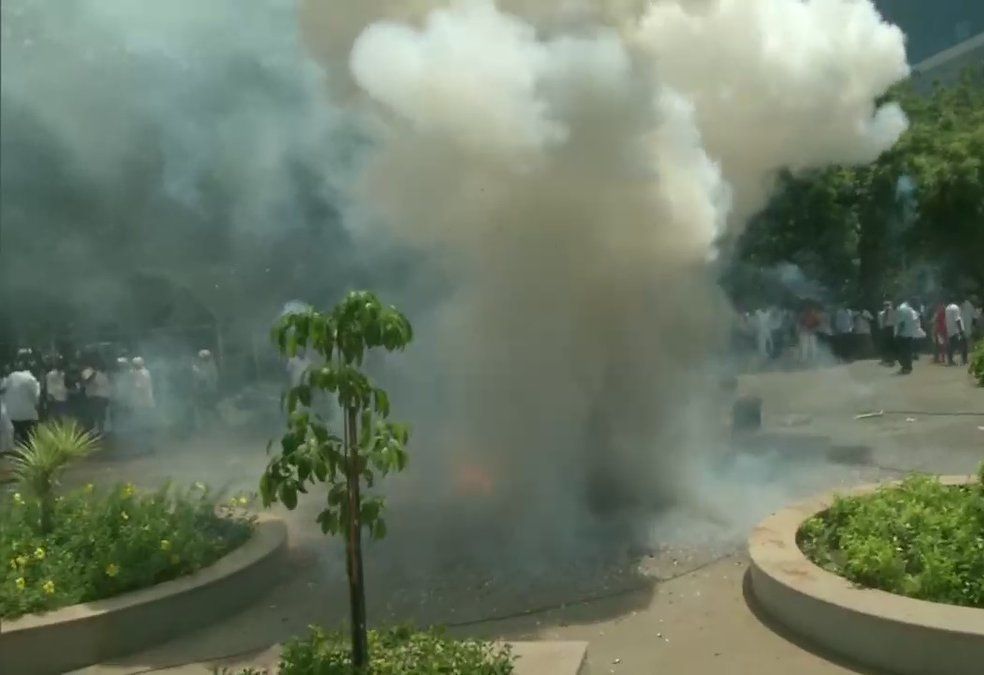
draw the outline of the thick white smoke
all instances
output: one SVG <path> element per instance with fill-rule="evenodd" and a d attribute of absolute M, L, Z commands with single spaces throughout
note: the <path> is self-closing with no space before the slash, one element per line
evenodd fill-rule
<path fill-rule="evenodd" d="M 369 25 L 355 40 L 350 59 L 352 79 L 371 101 L 380 126 L 380 142 L 369 162 L 360 188 L 365 219 L 384 223 L 399 240 L 435 253 L 457 289 L 433 326 L 423 326 L 417 352 L 432 347 L 427 365 L 447 386 L 421 423 L 418 461 L 481 467 L 510 523 L 525 517 L 537 531 L 584 516 L 586 504 L 647 508 L 671 502 L 700 503 L 695 474 L 718 436 L 713 356 L 725 333 L 727 311 L 714 286 L 709 265 L 717 238 L 762 205 L 776 170 L 872 160 L 903 132 L 906 120 L 894 105 L 876 109 L 874 100 L 907 72 L 902 32 L 882 22 L 870 3 L 853 0 L 779 0 L 661 1 L 641 11 L 637 3 L 605 3 L 599 11 L 583 13 L 557 2 L 553 22 L 543 3 L 510 15 L 488 0 L 454 2 L 409 22 L 382 20 Z"/>

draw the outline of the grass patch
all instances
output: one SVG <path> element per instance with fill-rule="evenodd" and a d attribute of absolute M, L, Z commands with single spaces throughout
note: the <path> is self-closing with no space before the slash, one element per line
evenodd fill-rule
<path fill-rule="evenodd" d="M 984 338 L 976 343 L 970 356 L 969 365 L 968 369 L 971 374 L 976 380 L 980 386 L 984 386 Z"/>
<path fill-rule="evenodd" d="M 806 521 L 798 533 L 799 545 L 808 558 L 821 567 L 861 585 L 915 598 L 943 603 L 984 608 L 984 470 L 982 466 L 977 484 L 956 487 L 942 485 L 936 478 L 918 475 L 907 477 L 901 485 L 882 488 L 872 495 L 853 497 L 838 497 L 829 510 Z"/>
<path fill-rule="evenodd" d="M 221 517 L 216 514 L 216 499 L 200 484 L 182 493 L 167 486 L 153 493 L 138 493 L 132 485 L 120 485 L 105 491 L 88 486 L 52 500 L 49 532 L 38 529 L 40 503 L 13 491 L 0 496 L 0 618 L 10 618 L 115 596 L 189 574 L 213 563 L 249 538 L 253 522 L 243 511 L 230 509 Z"/>

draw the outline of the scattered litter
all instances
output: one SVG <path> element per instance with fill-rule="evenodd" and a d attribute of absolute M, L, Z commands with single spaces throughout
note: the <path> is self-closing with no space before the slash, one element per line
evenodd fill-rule
<path fill-rule="evenodd" d="M 916 418 L 911 417 L 907 417 L 905 421 L 909 423 L 915 422 L 917 421 Z"/>
<path fill-rule="evenodd" d="M 621 659 L 620 658 L 616 658 L 613 660 L 613 664 L 617 665 L 621 663 Z"/>
<path fill-rule="evenodd" d="M 880 410 L 876 412 L 863 413 L 855 415 L 854 419 L 859 420 L 872 418 L 884 416 L 885 412 L 884 410 Z"/>

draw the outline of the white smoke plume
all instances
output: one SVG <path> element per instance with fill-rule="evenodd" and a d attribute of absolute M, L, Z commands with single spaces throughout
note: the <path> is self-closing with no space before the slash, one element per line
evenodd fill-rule
<path fill-rule="evenodd" d="M 881 20 L 870 3 L 851 0 L 726 0 L 697 2 L 605 3 L 596 12 L 563 3 L 509 3 L 519 14 L 510 14 L 489 0 L 464 0 L 421 14 L 406 8 L 400 19 L 374 21 L 355 38 L 350 58 L 352 80 L 370 100 L 380 135 L 360 184 L 365 227 L 384 224 L 387 235 L 433 254 L 457 289 L 431 325 L 423 325 L 413 372 L 436 371 L 443 385 L 427 403 L 419 403 L 418 461 L 433 468 L 458 465 L 472 491 L 489 491 L 505 522 L 531 522 L 533 534 L 585 516 L 589 504 L 647 510 L 668 503 L 703 503 L 697 474 L 719 434 L 714 357 L 726 332 L 727 309 L 713 284 L 710 267 L 717 239 L 763 205 L 776 170 L 872 160 L 895 141 L 907 123 L 895 105 L 876 108 L 875 99 L 907 73 L 902 33 Z"/>

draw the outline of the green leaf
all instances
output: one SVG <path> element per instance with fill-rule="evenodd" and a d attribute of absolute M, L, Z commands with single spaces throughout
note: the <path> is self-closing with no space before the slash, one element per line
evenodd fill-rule
<path fill-rule="evenodd" d="M 280 499 L 281 501 L 287 509 L 292 510 L 297 506 L 297 494 L 295 486 L 285 482 L 280 487 Z"/>
<path fill-rule="evenodd" d="M 375 411 L 384 418 L 388 416 L 390 412 L 390 408 L 388 396 L 386 392 L 380 388 L 375 388 L 373 391 L 373 402 Z"/>

